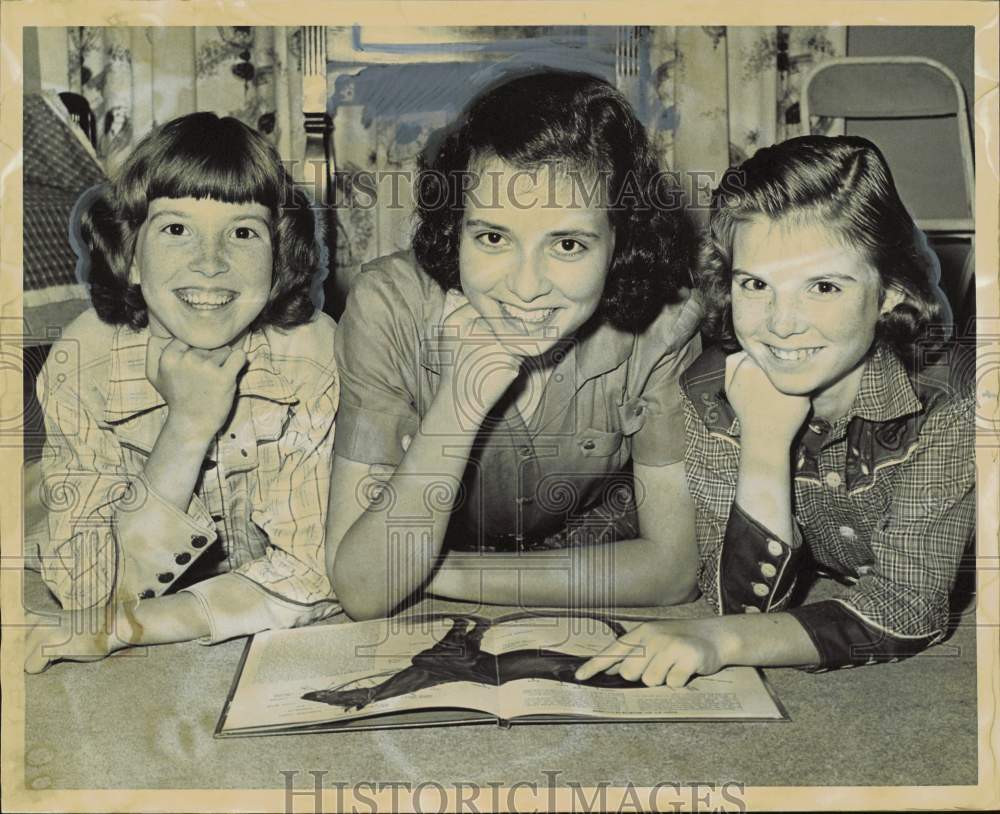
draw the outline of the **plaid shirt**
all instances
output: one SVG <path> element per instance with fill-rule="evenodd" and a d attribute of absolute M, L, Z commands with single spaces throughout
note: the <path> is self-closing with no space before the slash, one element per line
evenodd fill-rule
<path fill-rule="evenodd" d="M 103 324 L 91 309 L 72 323 L 50 352 L 37 389 L 47 422 L 42 494 L 49 512 L 49 537 L 40 549 L 43 577 L 66 608 L 90 607 L 126 595 L 150 598 L 171 589 L 187 590 L 199 599 L 210 621 L 212 642 L 269 628 L 299 626 L 337 611 L 325 570 L 324 532 L 339 383 L 334 358 L 334 322 L 322 313 L 308 324 L 285 331 L 269 328 L 249 334 L 244 343 L 249 362 L 240 382 L 234 415 L 210 446 L 190 505 L 184 513 L 158 496 L 143 479 L 145 464 L 167 417 L 166 403 L 144 375 L 148 332 Z M 141 511 L 142 523 L 129 523 L 130 539 L 122 539 L 121 513 Z"/>
<path fill-rule="evenodd" d="M 832 424 L 814 418 L 803 431 L 793 452 L 795 540 L 781 541 L 751 518 L 752 508 L 734 505 L 739 461 L 739 422 L 724 393 L 725 354 L 717 348 L 707 352 L 683 376 L 688 444 L 684 463 L 697 509 L 697 533 L 702 560 L 701 589 L 719 612 L 779 611 L 787 606 L 804 546 L 820 567 L 854 584 L 849 596 L 791 610 L 815 642 L 825 667 L 884 660 L 912 654 L 943 637 L 949 615 L 949 596 L 961 559 L 975 528 L 974 399 L 971 387 L 952 388 L 945 368 L 927 368 L 911 378 L 893 352 L 879 347 L 867 361 L 856 400 L 847 414 Z"/>

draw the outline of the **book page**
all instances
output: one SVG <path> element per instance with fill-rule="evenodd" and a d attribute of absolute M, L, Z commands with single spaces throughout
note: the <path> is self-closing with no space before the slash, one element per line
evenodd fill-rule
<path fill-rule="evenodd" d="M 520 679 L 503 685 L 501 715 L 506 719 L 535 715 L 564 715 L 628 720 L 701 719 L 707 720 L 752 719 L 780 719 L 785 717 L 770 695 L 758 671 L 750 667 L 729 667 L 711 676 L 695 677 L 682 689 L 673 689 L 665 686 L 647 687 L 639 683 L 627 688 L 590 687 L 578 684 L 538 678 Z"/>
<path fill-rule="evenodd" d="M 495 621 L 482 637 L 482 649 L 500 655 L 520 650 L 537 649 L 556 651 L 570 655 L 590 657 L 600 652 L 617 638 L 627 627 L 595 615 L 539 615 L 520 614 Z"/>
<path fill-rule="evenodd" d="M 222 734 L 265 728 L 282 728 L 340 722 L 393 712 L 430 708 L 465 708 L 494 713 L 496 675 L 492 656 L 469 661 L 459 648 L 448 646 L 449 638 L 460 640 L 476 626 L 470 617 L 444 617 L 402 621 L 397 619 L 266 632 L 254 637 L 225 719 Z"/>
<path fill-rule="evenodd" d="M 564 715 L 627 719 L 702 718 L 707 719 L 746 718 L 782 718 L 782 714 L 768 692 L 759 673 L 753 668 L 729 668 L 711 676 L 694 678 L 685 688 L 647 687 L 640 683 L 601 673 L 581 684 L 574 677 L 575 670 L 588 659 L 600 652 L 635 623 L 588 616 L 539 617 L 500 621 L 483 638 L 483 648 L 490 647 L 497 653 L 500 679 L 500 715 L 506 720 L 528 715 Z"/>

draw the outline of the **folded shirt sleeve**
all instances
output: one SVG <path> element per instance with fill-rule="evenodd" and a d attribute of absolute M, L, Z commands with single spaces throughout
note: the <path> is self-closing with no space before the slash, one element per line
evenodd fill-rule
<path fill-rule="evenodd" d="M 337 333 L 336 355 L 341 384 L 341 396 L 336 443 L 336 455 L 361 463 L 399 465 L 403 456 L 402 438 L 417 433 L 419 420 L 415 399 L 418 378 L 420 329 L 403 296 L 390 278 L 391 268 L 377 268 L 361 273 L 352 287 Z"/>

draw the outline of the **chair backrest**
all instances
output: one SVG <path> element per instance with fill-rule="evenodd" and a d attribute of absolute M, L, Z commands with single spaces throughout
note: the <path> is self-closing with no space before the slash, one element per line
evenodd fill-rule
<path fill-rule="evenodd" d="M 867 137 L 879 146 L 885 155 L 901 195 L 920 226 L 927 232 L 973 233 L 974 172 L 971 130 L 964 92 L 955 74 L 941 63 L 925 57 L 846 57 L 832 59 L 815 66 L 804 81 L 801 105 L 804 132 L 809 133 L 811 117 L 845 118 L 847 132 Z"/>

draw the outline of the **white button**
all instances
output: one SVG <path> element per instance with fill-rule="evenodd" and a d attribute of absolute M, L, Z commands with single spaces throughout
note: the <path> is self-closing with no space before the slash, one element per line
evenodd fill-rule
<path fill-rule="evenodd" d="M 773 578 L 776 574 L 776 570 L 775 566 L 770 563 L 760 563 L 760 569 L 763 576 L 767 578 Z"/>
<path fill-rule="evenodd" d="M 839 526 L 839 532 L 840 536 L 846 539 L 850 539 L 852 540 L 856 538 L 856 533 L 854 529 L 848 526 Z"/>
<path fill-rule="evenodd" d="M 744 613 L 760 613 L 760 609 L 755 606 L 749 605 L 744 605 Z"/>
<path fill-rule="evenodd" d="M 828 487 L 834 489 L 839 488 L 842 482 L 841 476 L 836 472 L 831 472 L 826 475 L 825 481 Z"/>
<path fill-rule="evenodd" d="M 769 554 L 774 557 L 778 557 L 782 555 L 784 549 L 782 545 L 779 541 L 770 538 L 767 543 L 767 549 Z"/>
<path fill-rule="evenodd" d="M 752 587 L 755 594 L 760 597 L 764 597 L 768 595 L 769 591 L 768 586 L 762 583 L 753 583 Z"/>
<path fill-rule="evenodd" d="M 412 442 L 412 436 L 408 434 L 404 434 L 401 439 L 401 446 L 404 452 L 408 451 L 409 447 Z"/>

